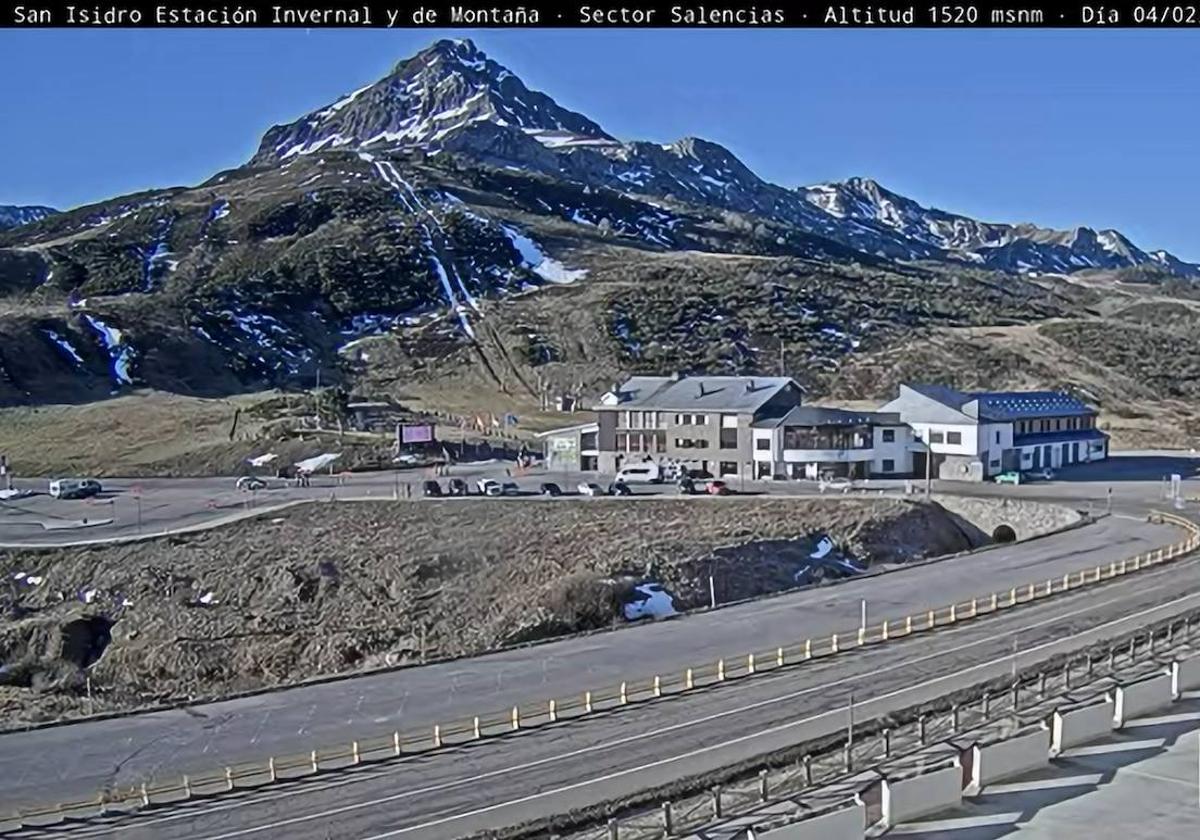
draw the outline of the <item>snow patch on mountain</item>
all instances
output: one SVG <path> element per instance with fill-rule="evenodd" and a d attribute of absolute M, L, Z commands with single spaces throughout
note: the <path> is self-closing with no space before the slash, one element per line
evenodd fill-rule
<path fill-rule="evenodd" d="M 548 282 L 558 284 L 569 284 L 586 277 L 587 269 L 568 269 L 560 262 L 548 256 L 535 241 L 514 227 L 501 225 L 503 230 L 522 257 L 522 261 L 534 273 Z"/>

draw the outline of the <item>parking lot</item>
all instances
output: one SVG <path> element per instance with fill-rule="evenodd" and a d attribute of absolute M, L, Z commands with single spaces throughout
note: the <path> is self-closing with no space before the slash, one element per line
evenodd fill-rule
<path fill-rule="evenodd" d="M 16 479 L 13 487 L 30 492 L 28 496 L 0 501 L 0 545 L 45 545 L 130 538 L 207 527 L 304 501 L 338 499 L 421 499 L 428 481 L 436 481 L 443 495 L 450 496 L 450 482 L 456 478 L 467 485 L 466 499 L 481 497 L 478 481 L 489 478 L 500 486 L 499 495 L 527 499 L 607 497 L 613 476 L 584 473 L 548 472 L 535 467 L 522 474 L 510 462 L 494 461 L 448 466 L 438 475 L 433 468 L 411 468 L 377 472 L 314 474 L 306 487 L 294 481 L 264 476 L 262 489 L 238 490 L 236 477 L 137 479 L 104 479 L 102 492 L 93 498 L 66 500 L 47 495 L 49 479 Z M 1182 475 L 1184 497 L 1200 496 L 1200 479 L 1196 479 L 1200 458 L 1169 452 L 1116 453 L 1109 461 L 1062 470 L 1052 479 L 1009 485 L 933 481 L 933 493 L 991 497 L 1001 496 L 1068 502 L 1097 510 L 1166 500 L 1169 474 Z M 724 487 L 732 495 L 801 495 L 924 492 L 925 484 L 922 480 L 876 479 L 826 485 L 808 481 L 756 481 L 729 478 Z M 627 483 L 630 498 L 680 494 L 674 482 L 649 484 Z M 543 494 L 543 485 L 553 483 L 562 493 L 556 497 Z M 580 492 L 580 484 L 594 486 L 590 492 Z M 697 482 L 698 495 L 704 495 L 702 482 Z"/>

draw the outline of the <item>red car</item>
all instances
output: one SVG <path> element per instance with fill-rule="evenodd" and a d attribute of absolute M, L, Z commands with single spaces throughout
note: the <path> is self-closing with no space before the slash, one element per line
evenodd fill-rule
<path fill-rule="evenodd" d="M 731 492 L 726 483 L 726 482 L 719 480 L 710 480 L 706 486 L 706 493 L 710 495 L 727 495 Z"/>

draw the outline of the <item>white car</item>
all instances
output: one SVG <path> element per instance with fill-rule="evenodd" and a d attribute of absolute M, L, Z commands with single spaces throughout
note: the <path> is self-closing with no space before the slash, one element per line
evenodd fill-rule
<path fill-rule="evenodd" d="M 598 484 L 585 482 L 582 482 L 577 485 L 577 491 L 580 495 L 589 496 L 600 496 L 605 495 L 603 489 Z"/>
<path fill-rule="evenodd" d="M 256 476 L 243 476 L 238 478 L 235 485 L 236 489 L 247 492 L 260 490 L 268 488 L 265 480 Z"/>
<path fill-rule="evenodd" d="M 479 479 L 476 484 L 478 492 L 482 495 L 489 496 L 499 496 L 503 495 L 503 489 L 500 483 L 492 479 Z"/>
<path fill-rule="evenodd" d="M 829 477 L 820 479 L 818 487 L 819 491 L 823 493 L 827 491 L 834 492 L 848 493 L 853 486 L 852 482 L 849 478 L 843 477 Z"/>

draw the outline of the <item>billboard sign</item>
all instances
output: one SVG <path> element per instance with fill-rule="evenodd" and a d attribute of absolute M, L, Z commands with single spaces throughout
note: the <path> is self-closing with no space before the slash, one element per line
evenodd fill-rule
<path fill-rule="evenodd" d="M 427 424 L 420 425 L 406 425 L 402 427 L 401 434 L 401 442 L 405 444 L 422 443 L 434 442 L 434 426 Z"/>

